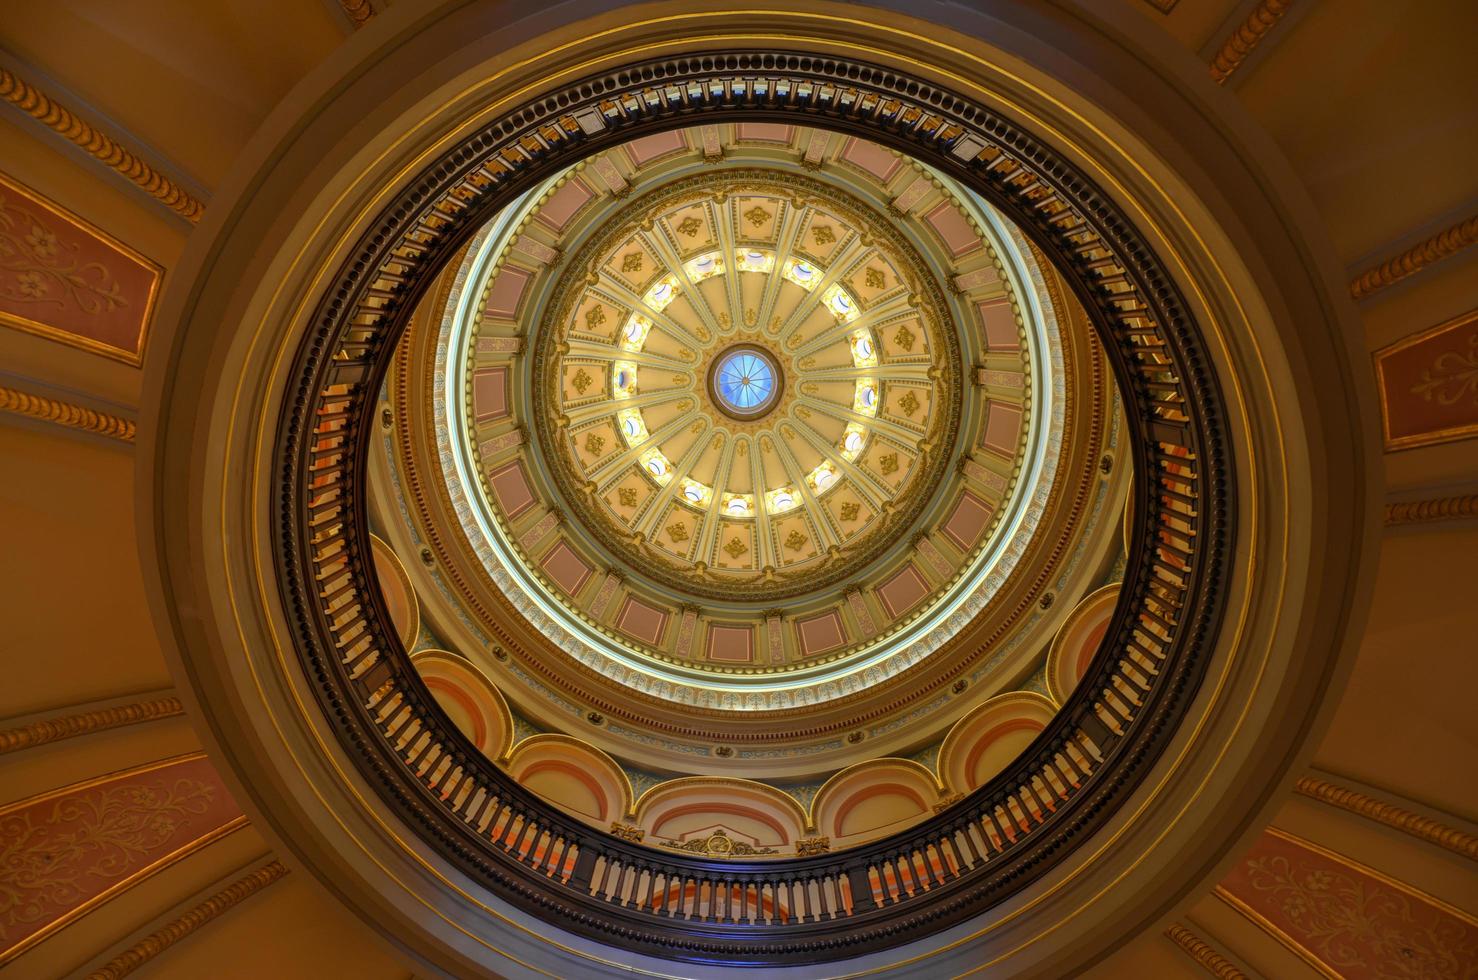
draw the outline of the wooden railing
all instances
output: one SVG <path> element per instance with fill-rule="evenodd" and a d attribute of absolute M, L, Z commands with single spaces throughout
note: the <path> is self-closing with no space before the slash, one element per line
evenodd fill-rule
<path fill-rule="evenodd" d="M 1036 879 L 1108 817 L 1170 738 L 1199 680 L 1220 616 L 1231 481 L 1218 397 L 1199 335 L 1151 250 L 1092 184 L 1007 120 L 916 80 L 861 64 L 774 53 L 711 55 L 636 66 L 553 93 L 470 138 L 405 191 L 361 241 L 322 303 L 295 365 L 299 383 L 279 426 L 280 492 L 277 525 L 282 590 L 295 623 L 299 652 L 349 753 L 388 803 L 443 854 L 495 894 L 572 931 L 666 957 L 747 963 L 834 959 L 906 942 L 980 912 Z M 1101 651 L 1061 712 L 1011 766 L 964 800 L 891 838 L 839 853 L 792 859 L 716 860 L 654 849 L 593 830 L 512 781 L 451 725 L 422 683 L 399 642 L 371 573 L 364 476 L 375 398 L 409 313 L 448 257 L 513 196 L 560 168 L 633 136 L 677 125 L 701 109 L 709 118 L 778 120 L 860 133 L 913 154 L 980 192 L 1015 220 L 1061 268 L 1104 338 L 1129 415 L 1136 479 L 1132 536 L 1120 601 Z"/>

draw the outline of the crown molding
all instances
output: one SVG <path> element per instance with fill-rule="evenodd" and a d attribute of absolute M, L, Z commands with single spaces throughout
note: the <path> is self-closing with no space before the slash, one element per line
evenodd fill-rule
<path fill-rule="evenodd" d="M 10 387 L 0 386 L 0 411 L 28 417 L 100 435 L 127 443 L 134 443 L 136 436 L 136 423 L 129 419 L 101 412 L 78 405 L 24 392 Z"/>
<path fill-rule="evenodd" d="M 197 189 L 183 186 L 190 182 L 177 174 L 178 168 L 164 163 L 157 152 L 144 148 L 143 142 L 91 107 L 84 107 L 86 118 L 61 103 L 51 92 L 60 92 L 68 104 L 86 106 L 83 102 L 7 52 L 0 50 L 0 100 L 11 105 L 21 114 L 77 147 L 91 159 L 105 166 L 156 202 L 192 224 L 200 219 L 206 206 Z M 36 79 L 48 85 L 49 93 L 27 79 Z"/>

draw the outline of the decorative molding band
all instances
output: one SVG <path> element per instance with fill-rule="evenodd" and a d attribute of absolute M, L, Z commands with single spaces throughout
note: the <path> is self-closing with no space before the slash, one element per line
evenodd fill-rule
<path fill-rule="evenodd" d="M 94 433 L 128 443 L 135 442 L 136 424 L 128 419 L 99 412 L 76 405 L 22 392 L 11 388 L 0 386 L 0 410 Z"/>
<path fill-rule="evenodd" d="M 1386 504 L 1384 510 L 1384 524 L 1388 526 L 1458 520 L 1478 518 L 1478 493 Z"/>
<path fill-rule="evenodd" d="M 1456 253 L 1478 241 L 1478 215 L 1460 222 L 1420 242 L 1391 259 L 1361 273 L 1350 282 L 1351 296 L 1359 300 L 1414 275 L 1426 267 Z"/>
<path fill-rule="evenodd" d="M 273 860 L 222 889 L 119 954 L 99 969 L 87 975 L 87 980 L 119 980 L 143 966 L 169 948 L 287 874 L 289 870 L 277 860 Z"/>
<path fill-rule="evenodd" d="M 0 755 L 95 732 L 184 714 L 182 704 L 178 698 L 172 696 L 69 715 L 40 721 L 21 727 L 0 731 Z"/>
<path fill-rule="evenodd" d="M 204 210 L 204 204 L 130 151 L 53 100 L 43 92 L 5 68 L 0 66 L 0 96 L 61 136 L 78 146 L 178 214 L 192 222 L 197 222 Z"/>
<path fill-rule="evenodd" d="M 374 15 L 375 11 L 368 0 L 339 0 L 340 7 L 349 18 L 356 30 L 364 25 Z"/>
<path fill-rule="evenodd" d="M 1472 860 L 1478 861 L 1478 838 L 1401 807 L 1381 801 L 1359 792 L 1347 789 L 1314 776 L 1303 776 L 1295 783 L 1295 790 L 1300 794 L 1377 822 Z"/>
<path fill-rule="evenodd" d="M 1198 936 L 1179 923 L 1172 923 L 1165 931 L 1165 935 L 1212 976 L 1225 980 L 1247 980 L 1247 975 Z"/>
<path fill-rule="evenodd" d="M 1223 84 L 1245 61 L 1257 46 L 1276 25 L 1292 6 L 1293 0 L 1262 0 L 1225 42 L 1210 62 L 1210 75 L 1217 84 Z"/>

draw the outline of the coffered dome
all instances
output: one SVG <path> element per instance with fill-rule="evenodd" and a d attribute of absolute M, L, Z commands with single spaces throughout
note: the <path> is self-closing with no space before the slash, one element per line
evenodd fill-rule
<path fill-rule="evenodd" d="M 1003 692 L 1050 639 L 1053 594 L 1086 592 L 1113 542 L 1126 473 L 1110 471 L 1117 405 L 1085 319 L 1016 230 L 980 199 L 920 163 L 865 140 L 801 127 L 743 123 L 689 128 L 638 139 L 569 168 L 505 209 L 466 249 L 422 306 L 391 383 L 386 462 L 399 475 L 388 485 L 387 538 L 409 530 L 435 586 L 421 590 L 439 642 L 508 665 L 512 700 L 554 730 L 575 730 L 620 757 L 703 774 L 714 759 L 738 774 L 822 774 L 892 747 L 938 738 L 967 707 L 937 701 L 977 682 Z"/>

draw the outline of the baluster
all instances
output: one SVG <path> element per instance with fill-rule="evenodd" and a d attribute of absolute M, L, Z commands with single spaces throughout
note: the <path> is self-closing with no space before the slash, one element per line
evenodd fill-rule
<path fill-rule="evenodd" d="M 850 895 L 852 915 L 867 911 L 877 907 L 870 880 L 871 867 L 866 864 L 854 864 L 846 870 Z"/>

